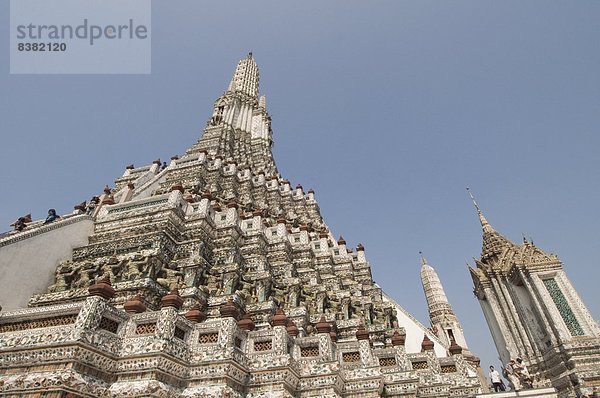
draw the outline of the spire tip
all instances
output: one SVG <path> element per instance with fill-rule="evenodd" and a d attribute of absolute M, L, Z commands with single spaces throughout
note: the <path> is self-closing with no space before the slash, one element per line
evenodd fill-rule
<path fill-rule="evenodd" d="M 480 220 L 481 226 L 485 229 L 489 224 L 483 214 L 483 213 L 479 207 L 469 187 L 465 187 L 469 195 L 476 210 Z"/>
<path fill-rule="evenodd" d="M 471 199 L 474 206 L 478 212 L 479 213 L 481 213 L 481 211 L 469 187 L 466 187 L 466 189 Z"/>

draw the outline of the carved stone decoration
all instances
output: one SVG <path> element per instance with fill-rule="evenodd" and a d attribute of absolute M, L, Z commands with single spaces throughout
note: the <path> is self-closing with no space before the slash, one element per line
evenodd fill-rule
<path fill-rule="evenodd" d="M 406 338 L 405 334 L 401 334 L 397 332 L 399 331 L 394 331 L 394 333 L 391 339 L 392 345 L 395 346 L 403 346 L 405 343 Z"/>
<path fill-rule="evenodd" d="M 178 191 L 182 193 L 184 192 L 184 188 L 182 184 L 179 182 L 178 182 L 171 187 L 171 191 Z"/>
<path fill-rule="evenodd" d="M 370 336 L 368 331 L 363 327 L 365 326 L 360 326 L 356 332 L 356 339 L 359 340 L 369 340 Z"/>
<path fill-rule="evenodd" d="M 325 333 L 329 334 L 331 330 L 331 323 L 327 322 L 324 315 L 322 315 L 319 321 L 315 326 L 317 333 L 323 334 Z"/>
<path fill-rule="evenodd" d="M 98 296 L 108 300 L 115 296 L 115 291 L 111 285 L 110 277 L 107 273 L 101 280 L 94 284 L 89 287 L 88 290 L 91 295 Z"/>
<path fill-rule="evenodd" d="M 238 322 L 238 327 L 243 330 L 251 331 L 255 329 L 255 325 L 250 314 L 245 314 Z"/>
<path fill-rule="evenodd" d="M 423 340 L 421 344 L 422 351 L 430 351 L 434 349 L 434 342 L 425 334 L 423 338 Z"/>
<path fill-rule="evenodd" d="M 126 312 L 131 313 L 141 313 L 145 312 L 147 307 L 146 306 L 143 302 L 140 296 L 135 296 L 130 300 L 124 303 L 123 307 Z"/>
<path fill-rule="evenodd" d="M 461 346 L 459 345 L 454 341 L 450 347 L 449 348 L 449 352 L 453 355 L 461 354 L 463 350 Z"/>
<path fill-rule="evenodd" d="M 275 314 L 272 318 L 271 322 L 274 327 L 277 326 L 286 326 L 288 322 L 288 318 L 286 316 L 284 312 L 280 307 L 275 313 Z"/>
<path fill-rule="evenodd" d="M 228 318 L 238 318 L 239 314 L 239 310 L 236 304 L 230 299 L 227 303 L 221 306 L 219 310 L 220 312 L 221 317 Z"/>
<path fill-rule="evenodd" d="M 202 311 L 200 307 L 196 305 L 188 310 L 185 314 L 185 318 L 191 321 L 196 323 L 201 322 L 205 319 L 206 319 L 206 314 Z"/>
<path fill-rule="evenodd" d="M 337 342 L 338 338 L 338 336 L 336 331 L 333 327 L 329 333 L 330 338 L 333 342 Z"/>
<path fill-rule="evenodd" d="M 293 337 L 297 337 L 299 334 L 299 330 L 293 321 L 289 321 L 288 319 L 288 324 L 286 328 L 287 333 L 291 336 Z"/>

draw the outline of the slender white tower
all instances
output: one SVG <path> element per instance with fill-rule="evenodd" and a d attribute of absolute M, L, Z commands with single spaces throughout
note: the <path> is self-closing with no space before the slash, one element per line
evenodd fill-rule
<path fill-rule="evenodd" d="M 434 268 L 428 264 L 426 258 L 421 255 L 421 270 L 420 274 L 422 283 L 428 306 L 430 320 L 434 333 L 444 342 L 449 346 L 455 343 L 462 347 L 464 351 L 468 351 L 468 348 L 462 327 L 458 319 L 454 313 L 446 295 L 438 275 Z"/>

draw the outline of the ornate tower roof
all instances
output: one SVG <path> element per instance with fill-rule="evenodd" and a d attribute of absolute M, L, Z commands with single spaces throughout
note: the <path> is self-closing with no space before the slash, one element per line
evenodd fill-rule
<path fill-rule="evenodd" d="M 516 247 L 514 243 L 504 237 L 491 226 L 483 214 L 469 188 L 466 188 L 469 194 L 477 213 L 482 228 L 483 236 L 481 256 L 481 261 L 487 261 L 498 257 L 507 250 L 512 249 Z"/>
<path fill-rule="evenodd" d="M 492 267 L 495 268 L 508 269 L 515 264 L 531 265 L 540 264 L 558 264 L 559 260 L 555 255 L 546 253 L 531 242 L 526 240 L 520 245 L 516 244 L 503 236 L 492 227 L 484 216 L 473 196 L 468 188 L 467 189 L 479 218 L 483 233 L 482 244 L 482 249 L 480 259 L 476 261 L 477 267 L 482 268 Z M 475 276 L 474 270 L 471 270 L 472 276 Z M 477 273 L 475 274 L 481 276 L 482 274 Z"/>

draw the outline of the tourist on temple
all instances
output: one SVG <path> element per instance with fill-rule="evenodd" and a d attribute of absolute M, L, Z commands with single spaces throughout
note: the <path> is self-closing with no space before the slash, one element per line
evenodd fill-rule
<path fill-rule="evenodd" d="M 514 359 L 511 359 L 509 363 L 507 364 L 505 368 L 507 375 L 508 380 L 513 391 L 520 391 L 521 389 L 521 385 L 519 377 L 516 370 L 516 363 Z"/>
<path fill-rule="evenodd" d="M 22 231 L 25 227 L 26 229 L 26 224 L 25 217 L 19 217 L 17 221 L 10 225 L 13 226 L 15 231 Z"/>
<path fill-rule="evenodd" d="M 499 372 L 495 370 L 494 366 L 490 366 L 490 369 L 489 376 L 495 392 L 504 391 L 505 391 L 505 387 L 500 374 Z"/>
<path fill-rule="evenodd" d="M 58 216 L 55 209 L 49 209 L 48 211 L 48 215 L 45 220 L 43 224 L 51 223 L 52 222 L 61 218 Z"/>
<path fill-rule="evenodd" d="M 514 368 L 516 373 L 519 378 L 520 383 L 526 388 L 533 388 L 533 379 L 529 373 L 527 367 L 523 361 L 523 359 L 517 356 Z"/>
<path fill-rule="evenodd" d="M 10 224 L 10 226 L 14 227 L 14 231 L 20 232 L 21 231 L 27 227 L 27 223 L 28 223 L 32 222 L 31 213 L 26 215 L 18 218 L 14 223 Z"/>
<path fill-rule="evenodd" d="M 86 210 L 86 214 L 90 215 L 91 214 L 93 213 L 98 204 L 99 204 L 100 200 L 98 196 L 93 196 L 90 200 L 90 201 L 87 205 Z"/>

